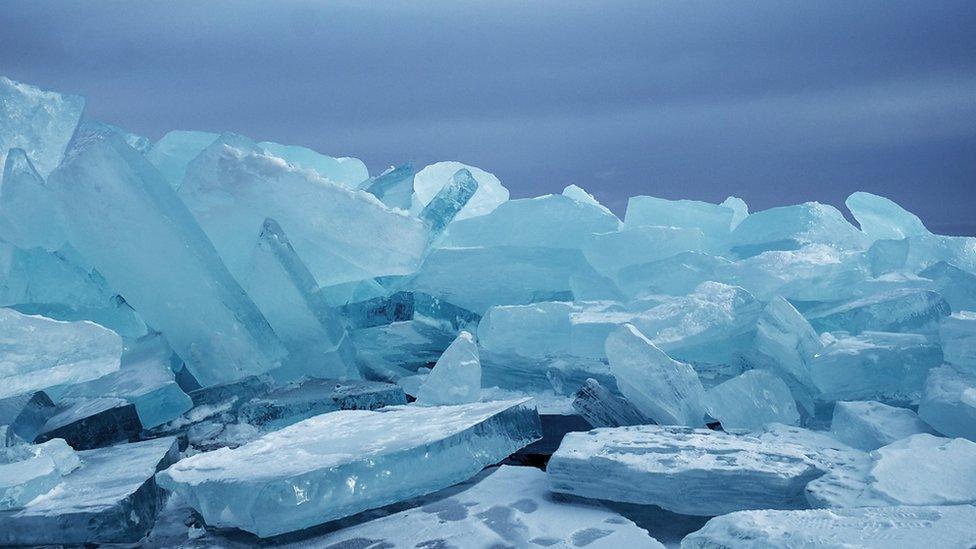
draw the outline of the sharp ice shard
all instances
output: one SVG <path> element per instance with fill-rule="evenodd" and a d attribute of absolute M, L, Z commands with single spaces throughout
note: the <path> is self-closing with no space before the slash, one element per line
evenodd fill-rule
<path fill-rule="evenodd" d="M 540 437 L 538 414 L 519 400 L 440 407 L 397 407 L 385 412 L 343 411 L 319 415 L 270 434 L 234 450 L 223 449 L 187 458 L 157 476 L 161 485 L 180 494 L 212 526 L 239 528 L 266 537 L 301 529 L 435 491 L 464 480 Z"/>
<path fill-rule="evenodd" d="M 13 147 L 7 154 L 0 183 L 0 238 L 11 244 L 24 249 L 37 247 L 52 251 L 61 248 L 66 241 L 63 223 L 52 194 L 23 149 Z"/>
<path fill-rule="evenodd" d="M 155 143 L 146 154 L 147 159 L 160 173 L 173 189 L 178 189 L 182 183 L 186 173 L 187 165 L 218 138 L 219 134 L 197 131 L 177 131 L 169 132 Z"/>
<path fill-rule="evenodd" d="M 623 397 L 613 394 L 596 380 L 588 379 L 574 395 L 573 408 L 581 416 L 594 428 L 607 427 L 615 427 L 646 424 L 650 424 L 654 422 L 647 418 Z"/>
<path fill-rule="evenodd" d="M 442 189 L 451 184 L 454 174 L 463 169 L 467 170 L 478 183 L 478 190 L 457 215 L 454 219 L 459 220 L 487 214 L 509 199 L 509 191 L 501 183 L 495 175 L 475 167 L 452 161 L 445 161 L 426 166 L 415 175 L 413 181 L 414 191 L 412 203 L 412 211 L 419 214 Z"/>
<path fill-rule="evenodd" d="M 259 146 L 274 156 L 284 159 L 290 164 L 301 169 L 312 170 L 321 177 L 331 182 L 347 188 L 354 189 L 369 178 L 369 174 L 365 165 L 360 159 L 349 157 L 333 157 L 325 155 L 304 147 L 292 145 L 283 145 L 271 142 L 260 142 Z"/>
<path fill-rule="evenodd" d="M 891 239 L 898 240 L 913 236 L 926 235 L 930 234 L 919 218 L 889 199 L 866 192 L 855 192 L 847 198 L 845 204 L 857 220 L 863 232 L 872 240 Z"/>
<path fill-rule="evenodd" d="M 429 225 L 432 239 L 440 235 L 455 218 L 476 193 L 478 188 L 478 183 L 467 169 L 461 169 L 453 175 L 451 183 L 443 187 L 424 208 L 418 216 Z"/>
<path fill-rule="evenodd" d="M 47 91 L 0 76 L 0 161 L 2 165 L 9 150 L 16 148 L 23 149 L 40 174 L 45 177 L 57 167 L 80 119 L 85 103 L 81 97 Z"/>
<path fill-rule="evenodd" d="M 472 334 L 463 330 L 441 356 L 419 390 L 417 397 L 417 405 L 445 405 L 470 403 L 479 400 L 481 387 L 481 366 L 478 348 Z"/>
<path fill-rule="evenodd" d="M 402 210 L 409 211 L 412 204 L 414 175 L 416 174 L 411 162 L 400 166 L 392 166 L 378 176 L 373 177 L 361 183 L 359 188 L 373 195 L 390 208 L 396 208 Z"/>
<path fill-rule="evenodd" d="M 779 423 L 798 426 L 800 418 L 794 399 L 788 386 L 779 377 L 764 370 L 751 370 L 713 387 L 706 392 L 705 401 L 708 414 L 719 421 L 725 431 L 749 431 L 756 430 L 770 423 Z"/>

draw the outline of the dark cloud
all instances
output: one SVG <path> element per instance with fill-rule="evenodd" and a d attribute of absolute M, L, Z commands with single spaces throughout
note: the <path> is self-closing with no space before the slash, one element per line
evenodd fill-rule
<path fill-rule="evenodd" d="M 969 1 L 930 3 L 889 1 L 863 2 L 533 2 L 60 2 L 7 1 L 0 12 L 0 74 L 48 88 L 87 96 L 90 115 L 157 139 L 169 129 L 230 130 L 257 138 L 308 145 L 327 153 L 362 157 L 373 171 L 407 159 L 419 164 L 453 158 L 494 171 L 517 197 L 557 191 L 570 182 L 581 184 L 621 214 L 630 195 L 649 194 L 719 201 L 729 194 L 743 196 L 753 209 L 815 199 L 839 205 L 850 191 L 862 189 L 887 195 L 915 211 L 930 225 L 971 233 L 976 192 L 976 3 Z"/>

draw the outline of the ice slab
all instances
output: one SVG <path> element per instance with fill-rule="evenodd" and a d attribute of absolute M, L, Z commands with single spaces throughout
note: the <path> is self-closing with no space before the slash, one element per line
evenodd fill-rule
<path fill-rule="evenodd" d="M 161 485 L 180 494 L 212 526 L 236 527 L 266 537 L 297 530 L 445 488 L 469 477 L 540 437 L 538 414 L 519 400 L 440 407 L 394 407 L 384 412 L 362 411 L 340 411 L 317 416 L 272 433 L 234 450 L 223 449 L 186 458 L 157 476 Z"/>
<path fill-rule="evenodd" d="M 947 362 L 976 372 L 976 313 L 969 311 L 961 311 L 951 315 L 942 322 L 939 329 L 940 339 L 944 357 Z"/>
<path fill-rule="evenodd" d="M 81 450 L 97 448 L 118 442 L 136 440 L 142 428 L 135 406 L 124 399 L 109 397 L 81 398 L 64 399 L 58 403 L 58 412 L 47 421 L 34 441 L 42 442 L 56 438 L 65 439 L 73 448 Z"/>
<path fill-rule="evenodd" d="M 833 207 L 815 202 L 810 202 L 802 204 L 773 208 L 752 213 L 741 222 L 731 234 L 732 252 L 741 257 L 749 257 L 768 251 L 783 251 L 796 250 L 808 244 L 826 244 L 841 250 L 863 250 L 869 247 L 868 237 L 848 222 L 840 211 Z"/>
<path fill-rule="evenodd" d="M 427 406 L 464 404 L 478 401 L 480 397 L 481 383 L 481 365 L 478 347 L 473 335 L 463 330 L 440 357 L 435 366 L 419 389 L 416 404 Z"/>
<path fill-rule="evenodd" d="M 0 120 L 4 121 L 0 131 L 0 164 L 4 164 L 9 149 L 22 148 L 44 178 L 57 167 L 80 119 L 85 103 L 84 98 L 47 91 L 0 76 Z"/>
<path fill-rule="evenodd" d="M 666 226 L 700 230 L 710 242 L 727 240 L 732 226 L 733 210 L 724 206 L 705 202 L 690 200 L 670 200 L 647 196 L 634 196 L 629 199 L 623 225 L 628 229 L 641 226 Z"/>
<path fill-rule="evenodd" d="M 211 385 L 270 370 L 278 365 L 285 351 L 265 319 L 226 269 L 209 240 L 179 198 L 144 157 L 126 145 L 115 135 L 79 143 L 69 152 L 69 158 L 49 179 L 69 222 L 71 242 L 153 327 L 161 331 L 201 384 Z"/>
<path fill-rule="evenodd" d="M 937 507 L 891 507 L 848 509 L 785 511 L 767 510 L 738 512 L 711 519 L 702 529 L 687 536 L 681 542 L 682 549 L 729 547 L 748 549 L 770 548 L 797 549 L 811 547 L 858 547 L 868 549 L 888 549 L 896 547 L 960 547 L 972 545 L 976 539 L 976 507 L 966 505 Z"/>
<path fill-rule="evenodd" d="M 134 405 L 142 427 L 147 429 L 155 427 L 178 417 L 192 407 L 192 401 L 180 388 L 176 382 L 172 368 L 174 359 L 172 349 L 161 335 L 155 334 L 127 344 L 121 358 L 120 370 L 90 381 L 73 385 L 63 392 L 62 398 L 93 397 L 111 397 L 122 398 Z"/>
<path fill-rule="evenodd" d="M 137 542 L 149 531 L 162 504 L 162 496 L 154 480 L 154 474 L 178 459 L 177 442 L 172 437 L 78 452 L 82 466 L 64 477 L 60 484 L 42 497 L 36 498 L 22 508 L 0 512 L 0 544 L 7 545 L 85 544 L 90 543 Z"/>
<path fill-rule="evenodd" d="M 830 428 L 831 436 L 852 447 L 867 451 L 871 451 L 896 441 L 918 433 L 931 433 L 932 429 L 910 409 L 894 407 L 874 401 L 842 401 L 835 404 Z"/>
<path fill-rule="evenodd" d="M 620 223 L 616 216 L 592 204 L 582 203 L 562 195 L 545 195 L 539 197 L 506 201 L 486 215 L 460 220 L 450 226 L 441 245 L 447 247 L 498 246 L 531 246 L 579 249 L 591 234 L 618 230 Z"/>
<path fill-rule="evenodd" d="M 186 173 L 187 165 L 208 147 L 218 139 L 219 134 L 199 131 L 184 131 L 176 130 L 169 132 L 152 145 L 146 156 L 147 160 L 156 168 L 173 189 L 178 189 L 182 183 Z"/>
<path fill-rule="evenodd" d="M 760 299 L 766 301 L 777 295 L 792 300 L 819 302 L 860 297 L 877 290 L 870 287 L 865 288 L 869 281 L 870 269 L 864 255 L 856 251 L 845 251 L 826 244 L 809 244 L 796 249 L 766 251 L 728 265 L 720 266 L 712 279 L 743 287 Z"/>
<path fill-rule="evenodd" d="M 477 182 L 468 170 L 462 169 L 455 173 L 452 177 L 451 183 L 443 187 L 423 209 L 418 217 L 427 223 L 430 228 L 430 237 L 432 241 L 440 236 L 477 192 L 478 186 Z"/>
<path fill-rule="evenodd" d="M 407 211 L 411 209 L 413 193 L 414 170 L 412 164 L 408 163 L 400 166 L 391 167 L 381 174 L 362 183 L 359 188 L 373 195 L 390 208 L 395 208 Z"/>
<path fill-rule="evenodd" d="M 579 496 L 641 504 L 653 504 L 677 513 L 702 516 L 712 516 L 745 509 L 805 509 L 804 488 L 809 481 L 824 474 L 818 463 L 806 456 L 802 447 L 791 443 L 687 427 L 646 425 L 640 426 L 598 429 L 584 433 L 568 433 L 546 467 L 553 491 Z"/>
<path fill-rule="evenodd" d="M 112 331 L 90 322 L 65 322 L 52 320 L 44 317 L 24 315 L 11 309 L 0 308 L 0 390 L 0 398 L 31 392 L 57 385 L 84 382 L 110 373 L 119 369 L 122 344 L 121 338 Z"/>
<path fill-rule="evenodd" d="M 928 371 L 942 363 L 942 351 L 936 343 L 922 335 L 878 332 L 865 332 L 858 336 L 839 334 L 829 339 L 829 344 L 810 361 L 810 374 L 822 400 L 874 400 L 890 403 L 905 403 L 918 402 Z"/>
<path fill-rule="evenodd" d="M 298 168 L 315 171 L 322 178 L 344 187 L 354 189 L 369 178 L 367 167 L 360 159 L 349 157 L 334 157 L 328 156 L 302 146 L 286 145 L 270 142 L 260 142 L 259 146 L 274 156 L 284 159 L 290 164 Z"/>
<path fill-rule="evenodd" d="M 269 323 L 272 329 L 288 350 L 288 355 L 281 367 L 272 374 L 281 381 L 291 381 L 304 376 L 322 378 L 347 378 L 356 379 L 360 376 L 355 360 L 355 351 L 342 320 L 334 309 L 327 306 L 318 294 L 319 287 L 303 261 L 297 254 L 280 225 L 274 219 L 266 219 L 253 247 L 250 260 L 240 283 Z"/>
<path fill-rule="evenodd" d="M 919 272 L 919 276 L 932 282 L 932 289 L 944 297 L 953 311 L 971 311 L 976 310 L 976 276 L 943 261 L 940 261 Z"/>
<path fill-rule="evenodd" d="M 660 226 L 628 227 L 624 230 L 592 233 L 581 239 L 585 257 L 600 274 L 616 279 L 620 278 L 625 268 L 665 259 L 677 254 L 690 251 L 699 252 L 706 250 L 704 235 L 698 228 Z"/>
<path fill-rule="evenodd" d="M 477 191 L 455 218 L 457 221 L 489 213 L 509 198 L 509 191 L 501 183 L 495 175 L 475 167 L 452 161 L 447 161 L 428 165 L 415 174 L 413 183 L 414 187 L 414 193 L 412 203 L 412 212 L 418 213 L 431 202 L 441 189 L 450 184 L 454 175 L 458 170 L 467 169 L 478 183 Z"/>
<path fill-rule="evenodd" d="M 688 251 L 679 253 L 663 259 L 623 267 L 615 276 L 621 290 L 628 296 L 637 296 L 643 293 L 652 294 L 683 295 L 693 293 L 695 288 L 704 282 L 721 278 L 719 274 L 730 266 L 731 262 L 727 259 L 707 254 L 703 252 Z"/>
<path fill-rule="evenodd" d="M 930 332 L 938 329 L 938 323 L 952 312 L 949 304 L 937 293 L 926 290 L 902 289 L 835 305 L 829 304 L 805 312 L 805 316 L 818 331 L 846 331 L 856 335 L 865 331 L 900 332 Z"/>
<path fill-rule="evenodd" d="M 944 365 L 930 370 L 924 386 L 924 390 L 918 410 L 919 417 L 939 432 L 947 436 L 960 437 L 976 440 L 976 373 L 961 370 L 950 365 Z"/>
<path fill-rule="evenodd" d="M 612 373 L 621 392 L 642 414 L 660 424 L 672 424 L 698 426 L 704 425 L 704 391 L 698 376 L 690 365 L 672 359 L 631 324 L 626 324 L 611 332 L 606 341 L 606 351 Z"/>
<path fill-rule="evenodd" d="M 0 238 L 11 244 L 23 249 L 36 248 L 52 251 L 60 249 L 66 241 L 63 223 L 52 194 L 23 149 L 14 148 L 7 151 L 2 177 L 0 181 Z"/>
<path fill-rule="evenodd" d="M 389 209 L 368 193 L 348 189 L 330 182 L 307 170 L 298 169 L 279 158 L 268 154 L 249 139 L 225 133 L 187 166 L 187 175 L 178 193 L 211 240 L 232 273 L 241 277 L 252 249 L 254 235 L 258 234 L 265 219 L 272 218 L 279 223 L 319 284 L 330 285 L 386 275 L 402 275 L 416 271 L 427 244 L 428 232 L 423 221 Z"/>
<path fill-rule="evenodd" d="M 846 199 L 845 204 L 858 222 L 862 230 L 871 240 L 890 239 L 896 240 L 914 236 L 931 234 L 917 216 L 907 211 L 890 199 L 880 196 L 865 192 L 855 192 Z"/>
<path fill-rule="evenodd" d="M 787 384 L 777 376 L 764 370 L 751 370 L 711 388 L 705 394 L 704 400 L 709 415 L 720 421 L 723 429 L 727 431 L 749 431 L 756 430 L 769 423 L 780 423 L 790 425 L 798 425 L 800 420 L 795 401 Z"/>
<path fill-rule="evenodd" d="M 572 405 L 576 412 L 581 416 L 594 428 L 627 426 L 653 423 L 624 398 L 614 394 L 604 387 L 596 379 L 588 379 L 574 395 L 574 399 Z"/>
<path fill-rule="evenodd" d="M 61 482 L 61 478 L 79 467 L 80 461 L 76 453 L 64 440 L 56 439 L 37 445 L 23 444 L 4 448 L 0 446 L 0 511 L 21 508 L 37 497 L 48 492 Z"/>
<path fill-rule="evenodd" d="M 809 362 L 822 350 L 823 345 L 816 332 L 806 319 L 788 302 L 777 295 L 767 303 L 757 322 L 753 348 L 750 354 L 750 361 L 755 367 L 770 370 L 783 379 L 789 387 L 793 396 L 808 413 L 813 414 L 812 395 L 817 392 L 811 376 Z"/>
<path fill-rule="evenodd" d="M 45 392 L 37 391 L 0 399 L 0 426 L 6 426 L 10 429 L 8 435 L 14 435 L 23 441 L 33 441 L 41 431 L 44 425 L 57 411 L 55 404 Z M 0 447 L 4 446 L 0 441 Z"/>

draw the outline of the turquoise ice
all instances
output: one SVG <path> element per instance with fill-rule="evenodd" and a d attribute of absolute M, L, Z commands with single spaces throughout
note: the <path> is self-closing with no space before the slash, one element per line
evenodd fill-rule
<path fill-rule="evenodd" d="M 358 188 L 361 183 L 370 178 L 365 164 L 357 158 L 347 157 L 334 157 L 326 155 L 305 147 L 294 145 L 283 145 L 271 142 L 262 142 L 257 144 L 270 154 L 283 159 L 293 166 L 301 169 L 312 170 L 324 179 L 341 186 L 352 189 Z"/>
<path fill-rule="evenodd" d="M 871 240 L 892 239 L 897 240 L 912 236 L 926 235 L 930 234 L 921 221 L 917 216 L 907 211 L 891 200 L 884 197 L 865 192 L 855 192 L 846 199 L 845 204 L 857 220 L 862 230 Z"/>
<path fill-rule="evenodd" d="M 963 437 L 976 441 L 976 374 L 969 369 L 962 369 L 949 365 L 944 365 L 929 371 L 918 410 L 919 417 L 939 432 L 949 437 Z"/>
<path fill-rule="evenodd" d="M 153 144 L 146 154 L 147 159 L 160 173 L 173 189 L 178 189 L 181 185 L 186 174 L 187 165 L 220 136 L 214 133 L 198 131 L 185 131 L 175 130 L 169 132 Z"/>
<path fill-rule="evenodd" d="M 487 214 L 509 199 L 509 192 L 495 175 L 479 168 L 454 161 L 445 161 L 426 166 L 415 174 L 413 181 L 413 194 L 411 212 L 420 213 L 440 191 L 444 187 L 450 185 L 454 174 L 459 170 L 467 169 L 478 183 L 478 190 L 454 219 L 459 220 Z"/>
<path fill-rule="evenodd" d="M 417 396 L 417 405 L 446 405 L 471 403 L 479 400 L 481 387 L 481 366 L 478 348 L 473 335 L 466 331 L 462 331 L 441 356 L 424 382 L 420 387 Z"/>
<path fill-rule="evenodd" d="M 939 328 L 940 340 L 945 361 L 976 373 L 976 313 L 969 311 L 960 311 L 944 319 Z"/>
<path fill-rule="evenodd" d="M 42 176 L 47 177 L 58 165 L 81 117 L 85 102 L 81 97 L 47 91 L 0 76 L 0 131 L 0 164 L 3 164 L 10 149 L 18 148 L 23 150 Z"/>
<path fill-rule="evenodd" d="M 444 186 L 424 208 L 419 214 L 419 218 L 428 224 L 432 240 L 440 236 L 477 192 L 478 186 L 477 182 L 468 170 L 461 169 L 453 175 L 450 184 Z"/>
<path fill-rule="evenodd" d="M 785 382 L 775 375 L 763 370 L 751 370 L 706 390 L 704 399 L 708 414 L 719 421 L 725 431 L 731 432 L 756 430 L 770 423 L 798 425 L 800 418 L 794 398 Z"/>
<path fill-rule="evenodd" d="M 838 440 L 861 450 L 870 451 L 915 434 L 922 433 L 931 433 L 932 429 L 910 409 L 895 407 L 874 401 L 842 401 L 835 404 L 830 429 L 831 435 Z"/>

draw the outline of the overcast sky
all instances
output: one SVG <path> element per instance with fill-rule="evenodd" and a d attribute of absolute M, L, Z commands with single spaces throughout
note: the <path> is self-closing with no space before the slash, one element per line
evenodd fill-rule
<path fill-rule="evenodd" d="M 940 2 L 859 1 L 772 2 L 439 2 L 113 2 L 5 1 L 0 8 L 0 74 L 44 88 L 85 95 L 88 115 L 155 139 L 171 129 L 230 131 L 258 139 L 309 146 L 330 155 L 362 157 L 372 172 L 409 160 L 420 166 L 439 160 L 457 160 L 495 172 L 516 198 L 560 191 L 569 182 L 583 186 L 621 215 L 629 196 L 639 194 L 718 201 L 731 194 L 744 198 L 753 210 L 814 199 L 841 206 L 848 193 L 861 189 L 889 196 L 919 214 L 930 228 L 976 233 L 976 1 Z"/>

